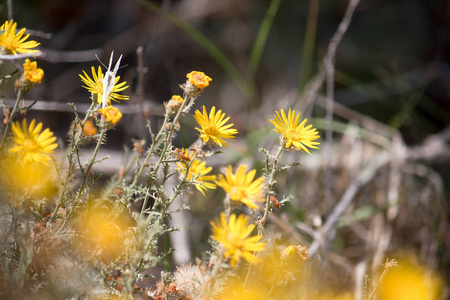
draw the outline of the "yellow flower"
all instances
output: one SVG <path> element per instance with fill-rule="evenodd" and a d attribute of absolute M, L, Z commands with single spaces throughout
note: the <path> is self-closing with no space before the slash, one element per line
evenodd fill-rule
<path fill-rule="evenodd" d="M 219 220 L 213 221 L 211 222 L 212 230 L 212 238 L 222 245 L 225 249 L 225 258 L 231 258 L 231 263 L 234 268 L 241 257 L 250 262 L 252 261 L 255 263 L 259 262 L 258 258 L 253 256 L 253 252 L 258 252 L 264 250 L 264 243 L 258 242 L 262 237 L 258 235 L 252 237 L 248 237 L 255 227 L 254 223 L 247 226 L 248 221 L 248 217 L 241 215 L 236 218 L 236 214 L 231 214 L 228 223 L 224 213 L 222 213 Z"/>
<path fill-rule="evenodd" d="M 206 167 L 206 162 L 202 161 L 199 159 L 194 159 L 191 163 L 186 179 L 190 181 L 192 179 L 195 183 L 195 187 L 204 195 L 204 191 L 208 189 L 215 189 L 216 185 L 210 181 L 216 180 L 216 175 L 207 175 L 212 169 L 212 167 Z M 176 165 L 177 165 L 176 169 L 186 176 L 186 170 L 187 166 L 177 162 Z M 181 151 L 184 157 L 188 157 L 191 160 L 193 157 L 193 153 L 189 154 L 188 150 L 182 149 Z"/>
<path fill-rule="evenodd" d="M 24 35 L 26 28 L 21 29 L 16 35 L 17 22 L 16 24 L 12 19 L 11 21 L 6 21 L 0 28 L 0 30 L 6 30 L 0 36 L 0 47 L 4 48 L 4 49 L 8 54 L 27 53 L 39 52 L 40 51 L 31 49 L 36 47 L 40 44 L 35 41 L 29 41 L 25 42 L 28 38 L 30 34 Z"/>
<path fill-rule="evenodd" d="M 186 76 L 191 84 L 195 85 L 197 88 L 201 90 L 208 86 L 209 86 L 209 82 L 213 80 L 212 79 L 206 75 L 204 74 L 206 73 L 195 71 L 189 72 Z"/>
<path fill-rule="evenodd" d="M 181 96 L 177 95 L 173 95 L 171 99 L 180 104 L 183 103 L 184 100 Z"/>
<path fill-rule="evenodd" d="M 320 137 L 315 128 L 311 129 L 312 125 L 305 127 L 307 119 L 303 120 L 299 125 L 300 116 L 300 112 L 297 116 L 294 110 L 289 109 L 288 118 L 283 109 L 281 111 L 281 115 L 277 112 L 274 120 L 270 120 L 275 127 L 274 130 L 284 135 L 285 141 L 285 147 L 288 149 L 293 146 L 299 150 L 304 151 L 310 154 L 310 153 L 306 147 L 318 149 L 319 142 L 312 142 Z"/>
<path fill-rule="evenodd" d="M 258 201 L 264 201 L 264 197 L 263 184 L 264 178 L 260 177 L 253 181 L 255 176 L 256 170 L 251 170 L 246 174 L 246 165 L 241 165 L 236 172 L 236 174 L 232 174 L 232 167 L 228 166 L 226 169 L 226 175 L 224 176 L 221 174 L 216 182 L 216 184 L 224 189 L 226 193 L 230 195 L 231 200 L 243 202 L 242 203 L 253 209 L 257 209 L 257 205 L 253 202 Z"/>
<path fill-rule="evenodd" d="M 22 158 L 24 163 L 31 162 L 41 162 L 48 165 L 47 161 L 51 159 L 49 156 L 58 145 L 54 143 L 56 139 L 48 128 L 41 133 L 42 125 L 40 122 L 36 127 L 34 118 L 27 129 L 27 121 L 24 119 L 21 127 L 19 122 L 13 123 L 12 127 L 13 139 L 15 146 L 8 151 L 12 153 L 18 153 Z"/>
<path fill-rule="evenodd" d="M 122 117 L 123 116 L 119 109 L 116 108 L 112 106 L 106 106 L 105 108 L 97 110 L 100 112 L 102 116 L 104 116 L 107 121 L 111 127 L 118 123 Z"/>
<path fill-rule="evenodd" d="M 132 230 L 130 226 L 134 225 L 131 216 L 128 212 L 120 209 L 109 202 L 101 199 L 95 199 L 95 201 L 89 202 L 87 206 L 77 211 L 78 215 L 75 215 L 73 224 L 79 233 L 74 240 L 74 248 L 79 252 L 91 258 L 96 257 L 106 261 L 112 260 L 116 258 L 130 247 L 134 245 L 129 244 L 132 240 Z"/>
<path fill-rule="evenodd" d="M 102 80 L 104 79 L 104 75 L 102 71 L 99 65 L 97 74 L 94 67 L 91 68 L 92 76 L 92 80 L 84 70 L 83 72 L 84 76 L 80 74 L 79 75 L 82 81 L 86 86 L 82 86 L 85 88 L 96 98 L 95 100 L 100 104 L 102 103 L 103 91 L 103 84 Z M 127 82 L 122 82 L 118 84 L 119 79 L 120 81 L 120 76 L 115 76 L 115 83 L 109 95 L 108 102 L 107 104 L 111 104 L 111 100 L 118 102 L 118 100 L 129 100 L 129 96 L 123 95 L 118 94 L 118 93 L 128 88 L 128 86 L 124 86 Z"/>
<path fill-rule="evenodd" d="M 229 117 L 224 120 L 225 114 L 220 109 L 216 114 L 215 109 L 213 106 L 208 117 L 205 106 L 203 106 L 203 114 L 198 110 L 196 110 L 194 117 L 198 123 L 201 127 L 201 129 L 197 128 L 194 128 L 201 133 L 200 137 L 206 144 L 211 140 L 221 147 L 222 147 L 222 144 L 228 147 L 224 140 L 225 139 L 234 139 L 234 136 L 239 132 L 235 129 L 229 129 L 235 124 L 231 124 L 225 125 L 225 124 L 229 119 Z"/>
<path fill-rule="evenodd" d="M 381 287 L 379 291 L 377 299 L 383 300 L 396 299 L 405 299 L 412 300 L 427 299 L 434 300 L 441 299 L 440 295 L 442 295 L 442 279 L 420 265 L 408 259 L 399 260 L 398 267 L 386 270 L 386 274 L 383 278 Z"/>
<path fill-rule="evenodd" d="M 24 75 L 27 80 L 33 83 L 38 83 L 40 84 L 42 79 L 44 75 L 44 71 L 42 69 L 38 68 L 37 67 L 37 63 L 36 61 L 32 62 L 31 63 L 29 59 L 26 59 L 24 65 L 23 63 L 24 71 Z"/>
<path fill-rule="evenodd" d="M 178 111 L 181 107 L 184 101 L 184 100 L 181 96 L 177 95 L 173 95 L 171 99 L 167 102 L 165 103 L 166 111 L 167 111 L 169 115 L 174 113 Z"/>

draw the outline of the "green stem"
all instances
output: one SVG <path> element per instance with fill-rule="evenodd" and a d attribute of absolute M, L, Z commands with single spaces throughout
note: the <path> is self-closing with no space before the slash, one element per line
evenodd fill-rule
<path fill-rule="evenodd" d="M 11 113 L 9 117 L 8 123 L 7 123 L 4 131 L 2 140 L 1 144 L 0 149 L 3 150 L 7 136 L 11 126 L 12 121 L 14 118 L 17 112 L 19 106 L 20 100 L 22 97 L 24 93 L 24 89 L 20 88 L 17 94 L 17 96 L 15 104 Z"/>
<path fill-rule="evenodd" d="M 62 230 L 72 214 L 78 201 L 82 195 L 83 192 L 87 183 L 87 180 L 89 176 L 90 171 L 92 167 L 95 162 L 96 158 L 97 155 L 103 140 L 106 134 L 107 129 L 103 128 L 102 130 L 101 128 L 100 136 L 98 140 L 92 156 L 89 162 L 89 164 L 87 168 L 85 173 L 83 175 L 83 182 L 76 197 L 73 202 L 74 204 L 73 206 L 65 217 L 63 223 L 59 229 L 58 228 L 57 234 Z"/>
<path fill-rule="evenodd" d="M 262 234 L 262 230 L 265 224 L 268 214 L 271 209 L 271 203 L 270 198 L 273 194 L 273 191 L 272 191 L 275 180 L 275 176 L 277 169 L 279 159 L 282 153 L 285 149 L 283 145 L 279 145 L 278 151 L 274 158 L 270 175 L 269 174 L 269 179 L 267 183 L 267 194 L 265 210 L 263 217 L 259 225 L 258 232 L 261 236 Z"/>
<path fill-rule="evenodd" d="M 73 172 L 72 172 L 74 165 L 74 155 L 77 148 L 80 142 L 81 133 L 78 136 L 76 133 L 76 129 L 77 125 L 75 124 L 79 119 L 77 113 L 72 133 L 72 140 L 70 148 L 71 148 L 68 154 L 69 166 L 68 165 L 67 175 L 64 179 L 58 203 L 55 208 L 52 215 L 52 221 L 56 218 L 58 210 L 62 205 L 66 196 L 67 192 L 67 186 L 71 176 Z M 91 116 L 96 103 L 95 101 L 92 101 L 90 108 L 89 108 L 81 125 L 81 132 L 83 131 L 83 128 L 86 122 Z"/>

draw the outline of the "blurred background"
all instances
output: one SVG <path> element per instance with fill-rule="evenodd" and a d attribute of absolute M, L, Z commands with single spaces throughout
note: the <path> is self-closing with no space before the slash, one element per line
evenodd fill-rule
<path fill-rule="evenodd" d="M 106 148 L 113 155 L 107 170 L 98 170 L 111 175 L 119 171 L 122 147 L 132 148 L 132 139 L 148 139 L 146 120 L 156 129 L 164 111 L 163 102 L 182 92 L 178 85 L 185 82 L 187 73 L 193 70 L 204 72 L 214 80 L 196 102 L 196 108 L 217 106 L 229 116 L 240 134 L 220 158 L 209 160 L 216 173 L 227 164 L 246 163 L 261 172 L 264 157 L 257 149 L 264 147 L 272 151 L 277 147 L 278 137 L 268 120 L 276 110 L 294 108 L 319 129 L 321 149 L 309 155 L 297 152 L 284 154 L 285 163 L 299 162 L 303 164 L 280 173 L 276 189 L 280 196 L 292 194 L 294 199 L 272 215 L 268 228 L 274 240 L 315 246 L 331 265 L 347 273 L 363 261 L 368 269 L 377 267 L 389 253 L 412 251 L 424 262 L 446 276 L 450 267 L 449 230 L 450 146 L 450 2 L 443 0 L 362 0 L 355 9 L 351 22 L 336 50 L 334 76 L 334 115 L 331 128 L 334 138 L 329 145 L 326 141 L 326 97 L 325 79 L 316 90 L 309 83 L 320 78 L 323 59 L 329 49 L 329 44 L 346 12 L 348 1 L 340 0 L 245 0 L 188 0 L 166 1 L 124 0 L 35 1 L 13 0 L 13 18 L 19 26 L 35 31 L 31 37 L 41 43 L 40 49 L 46 55 L 37 59 L 45 74 L 43 83 L 24 96 L 26 100 L 38 99 L 39 103 L 27 113 L 27 118 L 36 118 L 54 131 L 62 144 L 67 143 L 67 133 L 74 114 L 67 102 L 75 103 L 81 113 L 90 101 L 88 92 L 83 88 L 79 75 L 84 70 L 90 75 L 91 66 L 106 65 L 113 49 L 116 60 L 123 53 L 122 67 L 117 74 L 131 86 L 123 93 L 130 96 L 130 102 L 119 104 L 125 116 L 115 131 L 108 132 Z M 195 192 L 186 201 L 192 208 L 187 214 L 190 257 L 199 256 L 210 247 L 205 242 L 209 234 L 209 221 L 221 211 L 222 191 L 212 191 L 204 197 Z M 196 138 L 194 117 L 183 118 L 182 129 L 175 142 L 178 147 L 188 147 Z M 3 100 L 14 102 L 13 79 L 0 87 Z M 2 22 L 8 19 L 7 2 L 1 1 L 0 12 Z M 333 228 L 321 238 L 316 235 L 328 224 Z M 326 223 L 338 214 L 338 222 Z M 342 213 L 335 207 L 343 202 Z"/>

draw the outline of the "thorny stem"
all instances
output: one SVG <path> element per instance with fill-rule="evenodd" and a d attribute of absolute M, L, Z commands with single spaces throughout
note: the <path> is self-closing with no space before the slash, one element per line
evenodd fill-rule
<path fill-rule="evenodd" d="M 134 187 L 137 183 L 138 180 L 142 174 L 143 171 L 147 165 L 150 158 L 159 144 L 159 140 L 166 129 L 165 128 L 169 121 L 169 116 L 166 112 L 163 124 L 160 130 L 154 140 L 151 146 L 143 163 L 138 171 L 135 176 L 134 180 L 130 186 L 130 188 Z M 192 99 L 192 95 L 186 95 L 184 100 L 181 106 L 172 122 L 172 125 L 168 131 L 163 150 L 161 154 L 156 168 L 155 173 L 157 172 L 170 142 L 177 123 L 182 115 L 183 111 L 187 104 Z"/>
<path fill-rule="evenodd" d="M 268 214 L 271 209 L 271 203 L 270 198 L 273 194 L 273 193 L 272 189 L 275 182 L 275 175 L 277 170 L 278 162 L 279 159 L 283 151 L 285 150 L 284 145 L 281 144 L 278 149 L 277 153 L 274 158 L 273 160 L 272 167 L 267 184 L 267 191 L 266 202 L 265 211 L 263 217 L 260 221 L 258 227 L 258 232 L 261 236 L 262 234 L 262 230 L 265 224 Z"/>
<path fill-rule="evenodd" d="M 5 143 L 11 124 L 17 112 L 20 101 L 24 93 L 24 89 L 22 88 L 20 88 L 17 94 L 16 102 L 15 103 L 12 111 L 9 117 L 9 121 L 7 123 L 4 131 L 2 140 L 0 148 L 2 151 L 5 144 Z"/>
<path fill-rule="evenodd" d="M 71 148 L 68 157 L 69 164 L 67 174 L 62 184 L 62 189 L 57 206 L 55 208 L 52 215 L 52 219 L 53 221 L 56 217 L 59 209 L 63 203 L 67 192 L 67 186 L 71 176 L 72 176 L 72 171 L 74 163 L 73 158 L 77 147 L 80 142 L 81 133 L 78 136 L 76 133 L 76 125 L 74 124 L 72 135 L 73 141 L 72 139 Z M 91 117 L 93 109 L 97 102 L 92 101 L 91 105 L 87 112 L 83 121 L 81 124 L 81 132 L 82 132 L 87 120 Z M 78 115 L 75 119 L 78 120 Z"/>
<path fill-rule="evenodd" d="M 70 218 L 71 215 L 75 209 L 75 206 L 82 194 L 85 188 L 90 171 L 92 167 L 96 160 L 97 155 L 104 138 L 106 134 L 107 129 L 103 128 L 102 127 L 100 134 L 100 136 L 98 140 L 92 156 L 89 162 L 89 164 L 87 168 L 85 173 L 83 175 L 83 182 L 76 197 L 73 202 L 75 204 L 65 217 L 63 223 L 56 233 L 58 233 L 62 230 L 65 225 Z"/>

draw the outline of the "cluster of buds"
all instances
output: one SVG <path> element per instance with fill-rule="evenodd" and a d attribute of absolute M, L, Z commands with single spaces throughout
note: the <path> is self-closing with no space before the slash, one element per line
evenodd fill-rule
<path fill-rule="evenodd" d="M 37 63 L 36 61 L 32 62 L 28 59 L 26 59 L 24 64 L 23 65 L 24 71 L 22 75 L 18 81 L 17 81 L 15 86 L 16 90 L 21 89 L 25 91 L 30 90 L 36 85 L 34 84 L 40 84 L 44 75 L 44 71 L 41 69 L 37 67 Z"/>
<path fill-rule="evenodd" d="M 184 100 L 181 96 L 177 95 L 173 95 L 171 99 L 167 102 L 165 104 L 166 111 L 168 115 L 171 115 L 177 112 L 181 107 L 184 101 Z"/>
<path fill-rule="evenodd" d="M 112 128 L 119 122 L 123 115 L 122 114 L 119 109 L 116 108 L 110 105 L 109 105 L 104 108 L 98 110 L 102 117 L 102 121 L 101 123 L 103 128 L 107 129 L 111 129 Z"/>

